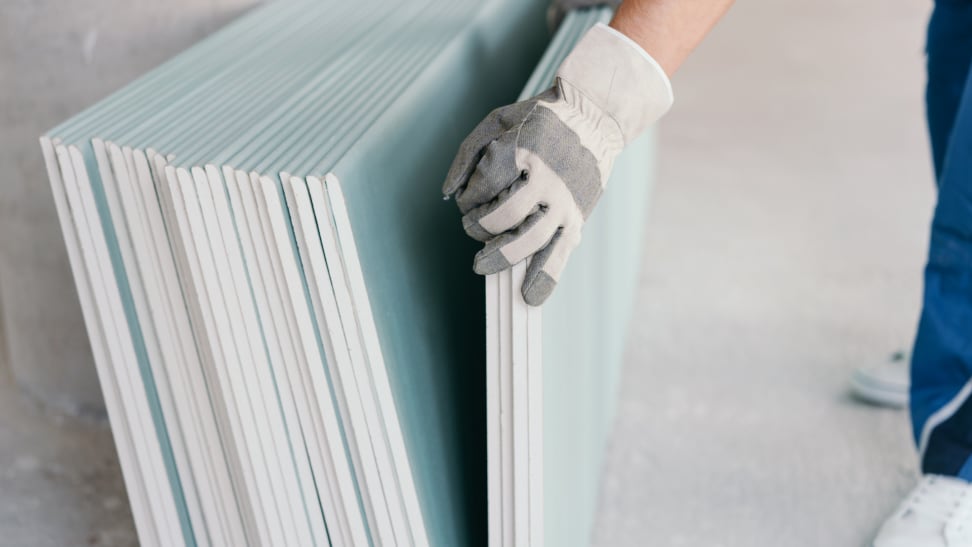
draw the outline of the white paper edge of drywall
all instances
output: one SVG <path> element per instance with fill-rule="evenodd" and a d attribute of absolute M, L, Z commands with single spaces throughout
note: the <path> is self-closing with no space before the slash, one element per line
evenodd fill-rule
<path fill-rule="evenodd" d="M 328 173 L 324 179 L 324 185 L 337 236 L 337 240 L 357 318 L 357 324 L 362 336 L 367 361 L 384 422 L 389 443 L 412 536 L 412 544 L 416 547 L 428 547 L 429 541 L 425 521 L 422 512 L 395 404 L 383 358 L 353 234 L 353 230 L 347 213 L 346 204 L 339 179 L 334 173 Z"/>
<path fill-rule="evenodd" d="M 149 297 L 155 300 L 158 294 L 157 286 L 146 282 L 130 224 L 129 211 L 124 204 L 117 202 L 120 197 L 117 186 L 119 182 L 114 176 L 113 164 L 108 160 L 109 182 L 114 188 L 104 189 L 119 245 L 137 314 L 142 329 L 150 367 L 157 390 L 174 458 L 186 500 L 187 509 L 191 522 L 200 522 L 200 529 L 196 536 L 207 535 L 201 542 L 197 536 L 195 540 L 203 545 L 208 544 L 207 524 L 202 514 L 195 474 L 189 464 L 188 446 L 184 430 L 187 426 L 191 429 L 194 418 L 190 415 L 181 417 L 178 413 L 169 374 L 166 368 L 157 319 Z M 130 188 L 132 183 L 128 178 L 129 173 L 134 172 L 134 163 L 130 148 L 119 150 L 123 154 L 115 159 L 119 172 L 127 178 L 121 183 Z M 103 186 L 107 185 L 102 173 Z"/>
<path fill-rule="evenodd" d="M 104 304 L 107 323 L 111 329 L 109 336 L 113 336 L 118 357 L 114 362 L 119 375 L 122 397 L 130 401 L 128 407 L 140 427 L 138 433 L 143 441 L 135 446 L 145 451 L 141 459 L 147 466 L 142 470 L 146 474 L 150 508 L 157 524 L 160 541 L 181 544 L 184 540 L 155 427 L 144 391 L 145 387 L 139 369 L 130 365 L 137 362 L 129 328 L 115 281 L 114 272 L 88 176 L 80 151 L 74 146 L 60 146 L 56 148 L 69 189 L 74 183 L 76 209 L 83 219 L 83 228 L 87 233 L 82 235 L 81 244 L 84 251 L 85 234 L 89 239 L 86 255 L 94 257 L 89 263 L 95 270 L 90 277 L 100 282 L 94 289 L 103 291 L 95 301 Z M 70 175 L 64 172 L 65 163 L 70 165 Z M 69 200 L 73 197 L 69 190 Z"/>
<path fill-rule="evenodd" d="M 284 353 L 284 364 L 287 382 L 295 404 L 301 409 L 298 413 L 300 424 L 314 476 L 315 483 L 333 545 L 340 545 L 341 538 L 338 533 L 346 530 L 347 520 L 343 503 L 334 481 L 335 465 L 331 456 L 327 434 L 308 371 L 308 361 L 302 350 L 296 316 L 293 311 L 281 265 L 272 258 L 276 249 L 269 227 L 261 216 L 254 186 L 258 183 L 257 179 L 241 171 L 234 171 L 235 182 L 242 201 L 246 224 L 250 230 L 250 235 L 268 292 L 267 299 L 271 306 L 273 319 L 281 349 Z"/>
<path fill-rule="evenodd" d="M 511 294 L 513 290 L 511 272 L 507 271 L 498 274 L 500 305 L 503 312 L 499 319 L 500 347 L 502 359 L 500 366 L 500 392 L 502 451 L 500 455 L 502 473 L 501 477 L 503 493 L 502 537 L 504 546 L 513 547 L 518 546 L 515 528 L 518 509 L 515 496 L 515 469 L 516 453 L 513 399 L 513 364 L 515 357 L 513 351 L 512 308 Z"/>
<path fill-rule="evenodd" d="M 342 314 L 337 306 L 337 292 L 346 291 L 342 277 L 343 273 L 339 260 L 335 260 L 332 249 L 330 257 L 325 248 L 325 241 L 332 236 L 330 223 L 321 224 L 322 217 L 317 215 L 323 193 L 323 184 L 318 177 L 309 177 L 305 180 L 298 179 L 306 192 L 306 201 L 302 201 L 309 225 L 315 228 L 307 233 L 307 238 L 313 238 L 314 249 L 319 251 L 320 267 L 321 281 L 330 290 L 337 321 L 341 323 L 342 329 L 346 336 L 344 347 L 348 352 L 347 356 L 353 359 L 353 390 L 363 412 L 367 409 L 365 428 L 361 429 L 368 435 L 367 441 L 372 451 L 380 481 L 376 499 L 381 501 L 384 512 L 382 518 L 388 521 L 382 524 L 382 530 L 374 539 L 375 543 L 407 544 L 410 540 L 402 535 L 407 525 L 400 500 L 398 479 L 390 465 L 386 434 L 377 411 L 373 383 L 360 347 L 359 334 L 353 315 L 350 320 Z M 351 339 L 357 344 L 356 360 L 351 355 Z"/>
<path fill-rule="evenodd" d="M 530 491 L 531 474 L 529 449 L 531 444 L 529 424 L 531 407 L 530 403 L 529 366 L 527 344 L 529 335 L 526 310 L 521 307 L 520 287 L 525 276 L 525 263 L 513 265 L 510 271 L 512 312 L 511 323 L 513 352 L 512 371 L 512 399 L 514 458 L 514 496 L 516 507 L 514 527 L 517 542 L 521 543 L 529 540 L 532 523 L 530 519 Z"/>
<path fill-rule="evenodd" d="M 284 186 L 285 194 L 304 271 L 325 350 L 325 365 L 329 370 L 339 405 L 339 414 L 345 426 L 345 431 L 351 438 L 349 447 L 366 511 L 372 524 L 371 530 L 376 542 L 382 543 L 395 541 L 392 521 L 377 460 L 378 454 L 373 444 L 354 371 L 327 271 L 327 267 L 316 231 L 316 222 L 311 208 L 310 199 L 305 182 L 297 177 L 287 177 Z"/>
<path fill-rule="evenodd" d="M 269 448 L 271 470 L 276 468 L 278 480 L 273 481 L 276 490 L 284 528 L 285 541 L 306 544 L 312 541 L 308 511 L 291 454 L 286 425 L 265 348 L 255 302 L 251 296 L 253 289 L 247 273 L 222 177 L 214 166 L 208 165 L 203 168 L 193 167 L 192 172 L 198 186 L 209 192 L 198 192 L 213 215 L 208 215 L 214 222 L 214 231 L 209 233 L 211 247 L 218 257 L 217 262 L 221 283 L 228 294 L 231 315 L 235 315 L 237 319 L 234 323 L 237 333 L 244 338 L 237 343 L 250 363 L 248 368 L 244 360 L 244 375 L 249 377 L 249 384 L 253 390 L 251 394 L 261 403 L 263 412 L 258 412 L 257 427 L 263 444 Z"/>
<path fill-rule="evenodd" d="M 159 200 L 182 289 L 188 294 L 185 303 L 196 342 L 203 373 L 206 379 L 216 418 L 223 436 L 222 444 L 236 498 L 249 541 L 265 541 L 268 536 L 267 527 L 262 510 L 258 510 L 259 493 L 252 461 L 246 456 L 249 450 L 243 430 L 244 425 L 223 354 L 222 345 L 211 307 L 205 280 L 199 264 L 198 255 L 189 224 L 177 172 L 161 155 L 153 154 Z"/>
<path fill-rule="evenodd" d="M 334 530 L 331 535 L 331 540 L 333 547 L 354 546 L 368 543 L 368 534 L 365 528 L 365 518 L 357 508 L 355 508 L 356 519 L 350 521 L 342 511 L 342 517 L 338 523 L 340 527 L 338 530 Z"/>
<path fill-rule="evenodd" d="M 268 499 L 263 500 L 268 511 L 268 521 L 271 540 L 274 544 L 293 540 L 291 527 L 296 525 L 292 520 L 289 498 L 281 481 L 275 480 L 275 471 L 282 466 L 271 438 L 266 403 L 263 399 L 247 331 L 243 322 L 234 282 L 223 242 L 210 187 L 204 171 L 196 166 L 188 169 L 177 168 L 191 224 L 195 219 L 194 232 L 197 248 L 204 273 L 209 276 L 210 297 L 218 326 L 223 328 L 227 365 L 237 367 L 230 373 L 237 383 L 240 400 L 248 401 L 242 408 L 245 432 L 253 446 L 254 454 L 259 454 L 257 480 Z M 185 182 L 182 175 L 188 171 Z"/>
<path fill-rule="evenodd" d="M 253 174 L 250 179 L 254 181 L 254 189 L 261 218 L 266 223 L 265 228 L 275 244 L 270 251 L 275 252 L 285 280 L 303 351 L 308 363 L 304 370 L 309 373 L 308 384 L 314 392 L 316 406 L 319 412 L 330 457 L 331 480 L 337 487 L 334 492 L 340 495 L 341 505 L 348 514 L 348 519 L 361 518 L 358 508 L 358 494 L 355 488 L 353 471 L 345 455 L 345 443 L 341 436 L 339 421 L 324 372 L 324 365 L 317 347 L 310 316 L 292 249 L 289 235 L 275 184 L 271 179 Z"/>
<path fill-rule="evenodd" d="M 139 218 L 128 218 L 138 212 L 134 210 L 126 211 L 118 186 L 132 187 L 129 178 L 129 158 L 117 146 L 113 150 L 113 157 L 109 160 L 100 142 L 92 144 L 98 164 L 107 204 L 118 241 L 119 250 L 129 283 L 136 312 L 146 347 L 148 362 L 155 383 L 176 467 L 185 497 L 187 511 L 191 520 L 198 528 L 194 527 L 197 542 L 202 546 L 208 545 L 207 522 L 202 513 L 202 504 L 190 460 L 199 461 L 199 455 L 189 456 L 189 450 L 199 451 L 187 444 L 184 429 L 191 428 L 192 416 L 177 414 L 173 391 L 165 368 L 162 345 L 160 340 L 155 315 L 160 312 L 151 304 L 158 301 L 158 292 L 151 282 L 145 281 L 134 239 L 140 227 Z"/>
<path fill-rule="evenodd" d="M 204 376 L 213 414 L 222 439 L 219 440 L 233 493 L 229 503 L 235 500 L 240 510 L 244 533 L 252 540 L 260 537 L 261 529 L 257 523 L 257 516 L 246 492 L 252 487 L 252 472 L 244 470 L 242 456 L 246 449 L 237 445 L 243 443 L 240 431 L 240 421 L 233 399 L 228 399 L 221 387 L 226 381 L 221 362 L 215 357 L 221 354 L 213 321 L 207 305 L 208 300 L 198 267 L 190 263 L 190 255 L 195 256 L 195 249 L 188 234 L 187 223 L 174 169 L 166 164 L 166 159 L 149 148 L 148 155 L 152 165 L 155 188 L 163 224 L 167 233 L 172 262 L 178 278 L 179 289 L 187 295 L 184 300 L 184 313 L 188 316 L 190 336 L 194 338 L 200 369 L 195 374 Z"/>
<path fill-rule="evenodd" d="M 232 491 L 208 393 L 200 372 L 201 364 L 193 342 L 188 316 L 185 311 L 184 300 L 175 271 L 166 231 L 162 222 L 153 176 L 145 154 L 139 148 L 130 151 L 128 186 L 122 184 L 117 187 L 123 202 L 132 202 L 126 209 L 126 216 L 134 210 L 134 232 L 143 243 L 135 248 L 143 278 L 149 277 L 150 305 L 161 340 L 170 340 L 163 346 L 164 368 L 170 379 L 176 411 L 180 416 L 185 414 L 183 431 L 193 467 L 197 491 L 208 531 L 207 540 L 216 545 L 226 541 L 243 541 L 242 525 L 235 507 L 227 512 L 226 501 L 232 499 Z M 105 151 L 103 142 L 93 141 L 96 157 Z M 234 514 L 237 518 L 230 522 Z"/>
<path fill-rule="evenodd" d="M 126 488 L 132 509 L 137 534 L 142 545 L 159 545 L 154 519 L 148 507 L 147 488 L 140 470 L 133 431 L 120 394 L 119 381 L 115 373 L 105 329 L 95 305 L 93 283 L 89 276 L 79 240 L 80 236 L 68 201 L 60 167 L 55 156 L 55 147 L 61 143 L 42 136 L 40 142 L 68 255 L 99 378 Z"/>
<path fill-rule="evenodd" d="M 125 385 L 132 381 L 131 374 L 136 374 L 131 368 L 137 369 L 137 361 L 132 356 L 132 361 L 126 366 L 121 365 L 117 360 L 111 365 L 115 371 L 116 377 L 119 383 L 119 389 L 125 389 Z M 121 347 L 129 342 L 131 334 L 126 320 L 124 327 L 120 327 L 113 319 L 111 328 L 115 329 L 116 338 L 111 342 L 119 353 L 115 354 L 116 360 L 123 350 Z M 156 487 L 151 485 L 153 478 L 159 476 L 159 473 L 165 473 L 164 466 L 163 468 L 150 471 L 142 471 L 146 489 L 146 494 L 151 498 L 152 494 L 151 489 Z M 98 281 L 99 285 L 95 290 L 108 291 L 117 291 L 117 284 L 113 277 L 109 278 L 105 278 L 102 270 L 101 276 Z M 153 513 L 151 517 L 155 522 L 155 526 L 160 538 L 159 541 L 162 541 L 161 537 L 165 533 L 161 529 L 166 525 L 158 521 L 161 516 Z M 142 428 L 149 427 L 148 431 L 155 431 L 155 424 L 150 422 L 147 424 L 140 424 L 137 426 L 132 426 Z M 106 307 L 111 305 L 106 301 L 102 295 L 102 300 L 99 301 L 97 295 L 95 295 L 95 300 L 99 306 Z M 130 420 L 140 420 L 138 412 L 134 412 L 126 417 Z M 144 385 L 139 385 L 136 397 L 141 398 L 144 391 Z M 144 432 L 138 432 L 135 441 L 136 443 L 143 442 L 138 439 L 140 438 L 144 439 Z M 152 513 L 153 503 L 150 498 L 147 503 L 148 509 Z M 86 225 L 84 229 L 89 230 L 93 229 L 88 224 L 89 220 L 85 220 Z M 75 184 L 79 184 L 72 171 L 71 177 Z M 107 266 L 109 272 L 113 272 L 110 262 Z M 169 498 L 172 495 L 164 492 L 160 495 L 168 495 Z M 118 328 L 125 329 L 119 334 Z M 167 476 L 163 484 L 168 484 Z M 126 336 L 125 340 L 120 339 L 121 336 Z M 91 258 L 93 263 L 98 258 Z M 123 367 L 126 370 L 118 370 Z M 122 396 L 124 399 L 125 395 L 123 392 Z M 181 528 L 178 533 L 181 535 Z M 138 445 L 135 450 L 139 450 Z M 151 420 L 151 416 L 147 419 Z M 89 231 L 89 238 L 91 236 Z M 114 275 L 112 273 L 107 275 Z M 103 291 L 101 294 L 104 295 Z M 164 465 L 160 463 L 159 465 Z"/>
<path fill-rule="evenodd" d="M 272 363 L 264 345 L 266 341 L 254 295 L 265 290 L 263 286 L 253 284 L 262 279 L 250 275 L 242 250 L 226 185 L 219 170 L 214 165 L 207 165 L 198 171 L 203 171 L 212 197 L 222 239 L 216 242 L 218 247 L 226 251 L 236 298 L 256 372 L 256 383 L 265 408 L 271 438 L 263 440 L 270 443 L 276 451 L 276 460 L 279 464 L 278 470 L 283 478 L 284 493 L 288 505 L 281 511 L 290 511 L 296 531 L 295 541 L 311 543 L 315 527 L 311 521 L 323 519 L 320 512 L 311 508 L 320 508 L 316 499 L 307 498 L 308 492 L 302 487 L 301 474 L 310 475 L 308 464 L 301 458 L 294 457 L 291 451 L 288 422 L 285 418 L 281 393 L 276 388 L 276 378 L 272 370 Z"/>
<path fill-rule="evenodd" d="M 272 377 L 277 388 L 289 444 L 292 448 L 300 492 L 309 518 L 310 532 L 316 545 L 327 543 L 327 533 L 324 514 L 318 496 L 308 450 L 304 438 L 291 383 L 286 370 L 288 366 L 283 354 L 283 349 L 277 329 L 278 315 L 272 307 L 265 265 L 260 261 L 252 238 L 251 227 L 243 202 L 236 176 L 233 170 L 224 167 L 222 174 L 229 200 L 229 207 L 232 212 L 244 263 L 247 267 L 256 307 L 256 312 L 261 320 L 263 336 L 269 356 Z M 275 302 L 278 308 L 281 303 Z"/>
<path fill-rule="evenodd" d="M 245 541 L 243 518 L 236 503 L 232 480 L 220 437 L 220 431 L 202 367 L 201 357 L 198 353 L 193 336 L 191 320 L 186 305 L 168 232 L 163 219 L 159 195 L 156 189 L 157 173 L 152 170 L 149 157 L 141 150 L 132 151 L 138 188 L 134 196 L 142 208 L 145 233 L 152 235 L 149 244 L 163 285 L 165 310 L 176 340 L 180 348 L 180 354 L 168 365 L 181 375 L 197 421 L 196 433 L 199 445 L 205 450 L 206 472 L 215 500 L 221 534 L 211 539 L 218 545 L 221 537 L 235 544 Z"/>
<path fill-rule="evenodd" d="M 498 326 L 501 305 L 499 299 L 499 282 L 498 275 L 486 275 L 485 285 L 486 313 L 486 413 L 487 455 L 487 538 L 489 547 L 502 547 L 502 523 L 503 495 L 501 471 L 501 459 L 493 456 L 502 452 L 500 398 L 500 373 L 501 361 Z"/>
<path fill-rule="evenodd" d="M 324 371 L 322 361 L 311 331 L 309 315 L 303 295 L 303 290 L 293 278 L 296 266 L 284 258 L 292 258 L 289 236 L 286 232 L 284 220 L 278 210 L 280 205 L 275 186 L 271 180 L 266 188 L 261 176 L 251 172 L 248 197 L 252 197 L 253 212 L 258 218 L 279 289 L 283 292 L 288 331 L 294 338 L 294 347 L 300 362 L 295 371 L 303 388 L 317 432 L 317 440 L 324 447 L 325 457 L 320 460 L 325 469 L 326 481 L 319 483 L 328 486 L 335 508 L 346 508 L 346 493 L 341 492 L 339 486 L 342 465 L 349 465 L 344 456 L 344 445 Z M 266 191 L 274 201 L 268 205 Z M 357 494 L 353 498 L 353 503 L 357 503 Z M 351 475 L 350 466 L 345 473 Z"/>
<path fill-rule="evenodd" d="M 543 540 L 543 396 L 541 308 L 528 306 L 523 300 L 519 288 L 525 275 L 526 261 L 504 271 L 486 277 L 487 327 L 487 371 L 496 366 L 498 377 L 495 393 L 488 391 L 488 408 L 492 405 L 499 408 L 499 415 L 489 411 L 486 418 L 494 421 L 486 426 L 497 429 L 488 451 L 489 469 L 488 490 L 497 500 L 490 500 L 489 525 L 490 545 L 512 546 L 524 544 L 541 545 Z"/>
<path fill-rule="evenodd" d="M 545 518 L 544 509 L 544 421 L 543 408 L 544 394 L 542 350 L 543 341 L 542 330 L 542 307 L 530 307 L 523 301 L 520 291 L 516 291 L 513 306 L 522 313 L 526 313 L 527 361 L 529 390 L 528 400 L 529 426 L 529 444 L 528 448 L 529 472 L 529 497 L 530 531 L 528 545 L 544 545 L 545 540 L 544 533 Z"/>
<path fill-rule="evenodd" d="M 329 285 L 333 293 L 338 316 L 347 340 L 347 348 L 353 363 L 357 389 L 369 420 L 369 431 L 373 448 L 380 459 L 379 466 L 382 476 L 384 494 L 393 522 L 398 543 L 410 544 L 411 540 L 411 527 L 406 514 L 401 492 L 401 482 L 394 464 L 386 428 L 365 356 L 361 331 L 358 327 L 347 281 L 346 269 L 341 258 L 329 203 L 325 195 L 324 182 L 320 177 L 309 176 L 304 180 L 310 201 L 309 213 L 313 215 L 316 228 L 316 243 L 322 252 L 321 256 L 325 262 Z"/>
<path fill-rule="evenodd" d="M 276 511 L 275 501 L 267 483 L 267 469 L 258 440 L 249 426 L 253 420 L 242 376 L 229 369 L 230 364 L 241 362 L 235 353 L 235 345 L 226 314 L 226 309 L 216 277 L 200 208 L 195 193 L 195 183 L 186 169 L 169 166 L 166 171 L 177 219 L 186 252 L 186 260 L 195 278 L 200 312 L 204 319 L 213 356 L 212 362 L 219 379 L 220 391 L 227 396 L 227 405 L 234 425 L 233 434 L 237 442 L 247 495 L 253 505 L 257 529 L 260 541 L 271 541 L 281 535 L 279 519 L 274 520 L 272 516 Z"/>
<path fill-rule="evenodd" d="M 88 173 L 79 174 L 68 147 L 62 145 L 55 148 L 65 182 L 66 191 L 79 231 L 82 250 L 96 294 L 94 300 L 101 313 L 102 323 L 106 329 L 110 347 L 114 353 L 112 362 L 129 418 L 135 422 L 136 451 L 141 451 L 139 458 L 148 494 L 149 508 L 161 542 L 173 533 L 166 518 L 163 501 L 161 509 L 157 509 L 160 502 L 152 499 L 153 495 L 165 496 L 169 493 L 161 490 L 159 473 L 164 471 L 161 461 L 157 439 L 151 438 L 148 432 L 156 433 L 144 396 L 144 385 L 139 383 L 130 367 L 123 364 L 136 362 L 126 319 L 124 315 L 114 282 L 113 271 L 104 242 L 99 241 L 100 222 L 90 189 L 83 191 L 81 178 Z M 113 300 L 108 295 L 115 296 Z"/>

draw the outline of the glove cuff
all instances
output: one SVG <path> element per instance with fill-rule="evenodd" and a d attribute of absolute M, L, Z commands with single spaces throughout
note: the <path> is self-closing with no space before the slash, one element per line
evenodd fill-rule
<path fill-rule="evenodd" d="M 626 143 L 630 142 L 664 115 L 670 108 L 673 102 L 673 94 L 669 79 L 659 64 L 635 42 L 620 32 L 602 23 L 598 23 L 588 31 L 558 69 L 556 76 L 591 100 L 616 122 Z"/>

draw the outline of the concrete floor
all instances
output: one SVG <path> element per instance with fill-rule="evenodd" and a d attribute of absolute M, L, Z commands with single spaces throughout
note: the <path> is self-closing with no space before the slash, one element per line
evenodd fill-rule
<path fill-rule="evenodd" d="M 44 412 L 20 393 L 12 381 L 8 370 L 0 366 L 0 546 L 8 547 L 125 547 L 138 544 L 111 435 L 106 425 Z"/>
<path fill-rule="evenodd" d="M 853 367 L 877 362 L 910 345 L 917 320 L 926 241 L 934 195 L 922 114 L 923 32 L 930 2 L 750 0 L 740 3 L 674 79 L 676 105 L 662 125 L 661 178 L 652 205 L 645 264 L 628 352 L 621 406 L 607 459 L 595 540 L 596 546 L 812 547 L 865 545 L 885 514 L 913 484 L 916 463 L 906 414 L 862 405 L 848 397 L 846 380 Z"/>
<path fill-rule="evenodd" d="M 740 3 L 674 80 L 677 104 L 663 126 L 661 181 L 653 202 L 646 263 L 630 345 L 622 401 L 607 460 L 595 544 L 599 546 L 861 546 L 913 480 L 915 463 L 906 414 L 857 404 L 847 396 L 846 377 L 853 366 L 876 362 L 909 345 L 918 311 L 921 269 L 933 196 L 921 108 L 923 25 L 929 6 L 924 2 L 749 0 Z M 15 390 L 7 370 L 0 368 L 0 546 L 130 545 L 136 542 L 109 432 L 102 426 L 42 413 Z"/>

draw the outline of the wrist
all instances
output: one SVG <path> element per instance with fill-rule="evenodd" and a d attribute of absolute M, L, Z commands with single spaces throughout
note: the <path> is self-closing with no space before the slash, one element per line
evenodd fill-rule
<path fill-rule="evenodd" d="M 556 75 L 561 81 L 581 94 L 595 104 L 616 123 L 625 143 L 630 142 L 665 114 L 672 105 L 673 97 L 670 81 L 661 66 L 639 45 L 619 31 L 599 23 L 590 29 L 559 68 Z"/>

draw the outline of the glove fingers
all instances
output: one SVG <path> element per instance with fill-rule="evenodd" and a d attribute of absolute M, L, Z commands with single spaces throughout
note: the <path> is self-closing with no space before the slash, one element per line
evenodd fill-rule
<path fill-rule="evenodd" d="M 464 187 L 468 182 L 470 176 L 483 155 L 486 147 L 497 135 L 480 129 L 487 123 L 485 119 L 462 143 L 450 168 L 442 189 L 443 195 L 447 197 L 453 195 Z"/>
<path fill-rule="evenodd" d="M 473 209 L 495 200 L 499 194 L 521 179 L 521 172 L 516 162 L 515 151 L 516 134 L 508 132 L 498 139 L 489 143 L 469 179 L 468 184 L 456 194 L 456 202 L 464 215 Z"/>
<path fill-rule="evenodd" d="M 565 266 L 570 254 L 580 241 L 579 227 L 568 227 L 558 231 L 547 245 L 533 256 L 527 268 L 523 284 L 521 288 L 521 293 L 526 303 L 532 306 L 539 306 L 548 298 L 553 291 Z"/>
<path fill-rule="evenodd" d="M 558 225 L 555 218 L 544 211 L 537 211 L 531 215 L 516 229 L 502 234 L 488 241 L 482 250 L 477 253 L 474 262 L 474 271 L 479 274 L 488 275 L 504 270 L 528 257 L 546 246 L 558 231 Z"/>
<path fill-rule="evenodd" d="M 456 157 L 448 173 L 442 189 L 444 196 L 450 196 L 457 193 L 470 183 L 470 178 L 484 154 L 489 144 L 501 137 L 511 129 L 521 123 L 524 117 L 533 107 L 533 101 L 528 100 L 496 109 L 486 116 L 464 140 L 460 146 Z"/>
<path fill-rule="evenodd" d="M 538 197 L 536 193 L 536 185 L 530 185 L 526 179 L 519 179 L 508 188 L 502 191 L 495 199 L 468 212 L 462 219 L 464 228 L 467 234 L 474 239 L 485 242 L 505 232 L 512 230 L 524 222 L 527 217 L 539 210 Z"/>

